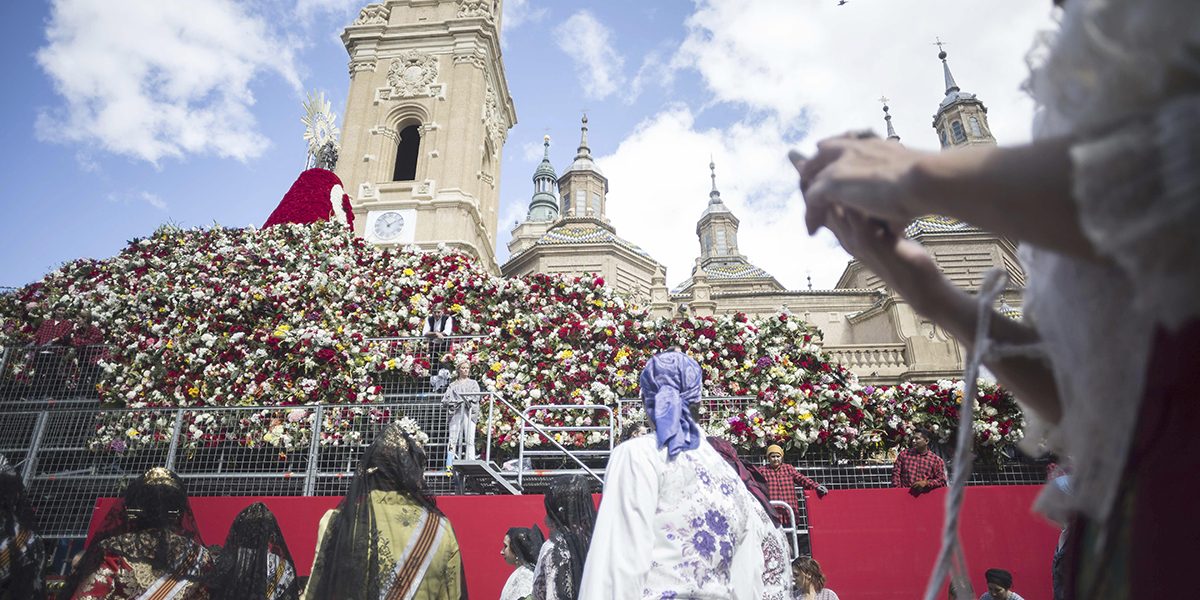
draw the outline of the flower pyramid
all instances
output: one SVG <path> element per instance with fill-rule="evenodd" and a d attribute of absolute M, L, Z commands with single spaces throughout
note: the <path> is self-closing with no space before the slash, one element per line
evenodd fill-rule
<path fill-rule="evenodd" d="M 637 375 L 652 354 L 676 345 L 697 359 L 705 371 L 706 396 L 752 396 L 750 406 L 706 405 L 713 431 L 748 449 L 777 442 L 796 449 L 829 448 L 844 456 L 865 456 L 889 450 L 911 427 L 928 426 L 945 440 L 952 436 L 963 387 L 961 382 L 875 387 L 860 385 L 854 375 L 821 352 L 819 331 L 788 313 L 753 319 L 744 315 L 657 319 L 598 278 L 539 275 L 509 279 L 493 276 L 467 256 L 442 249 L 432 252 L 370 245 L 354 236 L 340 219 L 295 223 L 273 217 L 269 227 L 182 229 L 167 225 L 106 260 L 81 259 L 65 264 L 36 283 L 0 297 L 0 346 L 23 345 L 57 305 L 73 320 L 99 326 L 109 346 L 96 394 L 104 404 L 146 410 L 144 418 L 98 428 L 93 448 L 116 451 L 162 441 L 141 431 L 170 431 L 156 407 L 269 406 L 229 422 L 204 412 L 186 413 L 187 443 L 193 447 L 231 440 L 290 449 L 307 445 L 313 430 L 311 403 L 334 405 L 319 428 L 321 444 L 358 442 L 338 421 L 367 412 L 374 420 L 400 417 L 378 406 L 387 378 L 428 378 L 431 366 L 423 345 L 388 338 L 418 336 L 432 303 L 444 304 L 456 319 L 460 333 L 485 337 L 454 346 L 455 360 L 470 360 L 482 385 L 520 408 L 552 403 L 597 404 L 618 408 L 618 399 L 637 397 Z M 983 454 L 1020 439 L 1023 422 L 1015 402 L 1006 391 L 984 384 L 975 423 L 976 445 Z M 329 199 L 334 181 L 310 169 L 292 188 L 309 187 L 309 197 Z M 518 444 L 515 416 L 501 418 L 492 432 L 501 449 Z M 599 434 L 560 434 L 560 443 L 581 446 L 600 442 Z M 585 425 L 597 416 L 582 411 L 568 418 Z"/>

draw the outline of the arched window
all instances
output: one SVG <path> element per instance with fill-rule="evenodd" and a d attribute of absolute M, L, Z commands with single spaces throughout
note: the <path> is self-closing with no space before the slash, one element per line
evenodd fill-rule
<path fill-rule="evenodd" d="M 971 115 L 968 122 L 970 129 L 973 135 L 977 137 L 983 137 L 983 132 L 979 121 L 977 117 Z"/>
<path fill-rule="evenodd" d="M 940 142 L 942 147 L 945 147 L 949 145 L 947 135 L 945 129 L 940 129 L 939 132 Z"/>
<path fill-rule="evenodd" d="M 563 216 L 570 214 L 572 207 L 571 197 L 569 188 L 566 190 L 562 190 L 561 198 L 562 202 L 562 212 L 561 210 Z"/>
<path fill-rule="evenodd" d="M 962 143 L 967 141 L 966 134 L 961 121 L 953 121 L 951 124 L 952 135 L 955 143 Z"/>
<path fill-rule="evenodd" d="M 400 131 L 400 141 L 398 145 L 393 177 L 393 181 L 413 181 L 416 177 L 416 170 L 419 154 L 421 135 L 418 125 L 409 125 Z"/>

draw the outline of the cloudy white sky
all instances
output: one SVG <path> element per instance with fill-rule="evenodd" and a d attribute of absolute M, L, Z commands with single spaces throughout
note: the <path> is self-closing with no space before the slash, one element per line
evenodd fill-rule
<path fill-rule="evenodd" d="M 835 0 L 505 0 L 504 60 L 519 119 L 504 150 L 500 250 L 503 258 L 509 227 L 524 214 L 544 133 L 553 136 L 552 158 L 560 171 L 569 163 L 578 141 L 578 114 L 589 112 L 591 146 L 611 184 L 609 215 L 620 235 L 642 246 L 667 267 L 670 284 L 684 280 L 698 251 L 694 225 L 708 198 L 708 157 L 715 159 L 721 195 L 741 220 L 741 251 L 790 287 L 832 286 L 848 259 L 828 237 L 803 235 L 802 208 L 785 151 L 792 146 L 808 152 L 822 136 L 883 124 L 878 97 L 888 96 L 898 134 L 912 148 L 937 149 L 930 119 L 945 90 L 934 38 L 944 39 L 957 82 L 988 105 L 991 128 L 1002 144 L 1026 142 L 1032 107 L 1019 88 L 1027 72 L 1024 57 L 1035 32 L 1053 27 L 1050 0 L 853 0 L 840 7 Z M 0 6 L 0 57 L 8 92 L 0 97 L 4 212 L 0 233 L 5 240 L 0 285 L 22 285 L 66 259 L 108 256 L 165 221 L 186 225 L 260 225 L 304 165 L 300 102 L 307 90 L 323 90 L 341 115 L 348 83 L 345 52 L 336 36 L 366 0 L 190 0 L 187 5 L 149 0 L 51 0 L 47 2 L 7 2 Z"/>

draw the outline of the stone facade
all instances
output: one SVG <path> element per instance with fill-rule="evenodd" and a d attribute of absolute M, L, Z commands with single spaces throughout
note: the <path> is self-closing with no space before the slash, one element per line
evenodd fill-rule
<path fill-rule="evenodd" d="M 580 145 L 572 163 L 558 179 L 549 160 L 549 137 L 545 141 L 545 157 L 533 176 L 534 192 L 526 219 L 514 227 L 509 245 L 510 257 L 502 267 L 502 273 L 509 278 L 538 272 L 571 276 L 600 276 L 610 285 L 643 302 L 649 299 L 656 273 L 662 272 L 662 266 L 638 246 L 618 236 L 607 216 L 608 181 L 592 158 L 587 139 L 588 123 L 585 115 L 582 120 Z"/>
<path fill-rule="evenodd" d="M 346 107 L 342 153 L 337 172 L 344 183 L 355 214 L 356 233 L 375 243 L 411 244 L 431 248 L 442 242 L 477 257 L 490 271 L 500 272 L 495 255 L 498 222 L 500 162 L 507 132 L 517 121 L 500 57 L 499 36 L 500 2 L 472 0 L 390 0 L 365 6 L 356 20 L 341 35 L 349 56 L 350 86 Z M 402 175 L 397 162 L 416 162 Z"/>
<path fill-rule="evenodd" d="M 696 225 L 700 251 L 691 277 L 669 295 L 663 287 L 651 290 L 653 298 L 668 297 L 651 305 L 657 315 L 688 312 L 699 315 L 743 313 L 764 316 L 786 309 L 822 330 L 824 346 L 836 361 L 850 367 L 865 383 L 888 384 L 904 381 L 927 381 L 961 376 L 966 350 L 943 329 L 915 312 L 903 298 L 886 288 L 881 280 L 857 261 L 850 262 L 833 290 L 786 290 L 770 275 L 739 254 L 736 247 L 737 218 L 721 202 L 714 182 L 708 205 Z M 948 217 L 930 216 L 915 220 L 905 234 L 925 246 L 946 276 L 959 287 L 976 293 L 988 271 L 1001 268 L 1009 277 L 1009 287 L 1002 293 L 997 307 L 1008 316 L 1019 317 L 1025 276 L 1018 261 L 1014 242 Z M 947 89 L 933 122 L 944 147 L 996 144 L 987 123 L 986 108 L 974 95 L 960 91 L 941 52 Z M 884 110 L 888 139 L 900 143 L 886 105 Z"/>
<path fill-rule="evenodd" d="M 366 6 L 341 36 L 350 55 L 351 85 L 347 105 L 342 156 L 338 172 L 352 198 L 357 233 L 374 242 L 430 246 L 443 243 L 477 256 L 488 268 L 510 277 L 539 273 L 601 277 L 660 316 L 746 314 L 763 317 L 787 310 L 822 330 L 824 348 L 868 383 L 883 384 L 960 377 L 966 351 L 943 330 L 923 317 L 858 262 L 851 260 L 833 290 L 789 290 L 738 250 L 738 220 L 720 198 L 713 164 L 713 188 L 695 227 L 700 250 L 690 277 L 674 290 L 667 289 L 665 268 L 637 245 L 618 236 L 606 213 L 609 182 L 591 156 L 584 116 L 578 153 L 560 178 L 549 160 L 549 143 L 533 178 L 534 190 L 526 218 L 512 229 L 509 260 L 501 267 L 496 264 L 499 164 L 505 138 L 516 117 L 499 56 L 499 2 L 476 0 L 391 0 Z M 975 292 L 988 269 L 1003 268 L 1011 280 L 1000 301 L 1001 312 L 1018 317 L 1024 278 L 1013 242 L 952 219 L 930 215 L 911 224 L 906 235 L 926 246 L 945 274 L 958 286 Z M 944 147 L 993 144 L 984 103 L 957 86 L 942 52 L 946 91 L 932 123 Z M 419 151 L 409 177 L 398 180 L 397 161 L 404 159 L 404 131 L 420 135 Z M 885 106 L 888 139 L 900 143 Z"/>

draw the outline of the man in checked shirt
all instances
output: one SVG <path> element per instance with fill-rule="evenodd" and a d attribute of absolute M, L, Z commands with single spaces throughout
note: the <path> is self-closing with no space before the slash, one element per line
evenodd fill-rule
<path fill-rule="evenodd" d="M 946 469 L 943 459 L 929 450 L 930 433 L 919 428 L 910 435 L 911 447 L 901 451 L 897 457 L 892 470 L 892 487 L 907 487 L 912 495 L 916 496 L 947 485 Z"/>
<path fill-rule="evenodd" d="M 796 484 L 800 484 L 803 488 L 816 490 L 818 496 L 822 497 L 828 493 L 829 489 L 801 473 L 791 465 L 783 464 L 783 449 L 777 445 L 772 445 L 767 448 L 767 465 L 754 467 L 756 471 L 764 477 L 768 486 L 768 496 L 771 501 L 778 501 L 786 504 L 792 509 L 794 518 L 799 518 L 799 511 Z M 791 524 L 786 510 L 780 507 L 776 509 L 780 523 L 786 526 Z"/>

